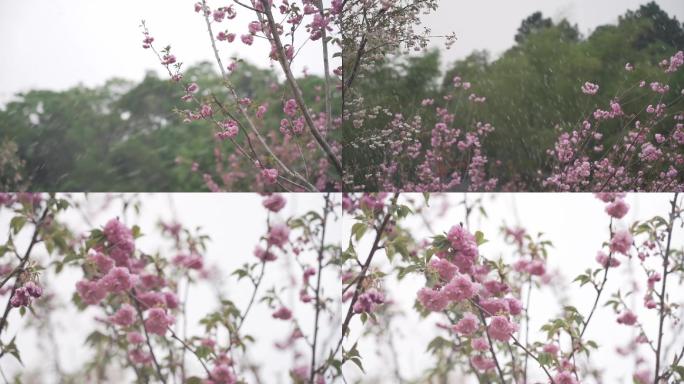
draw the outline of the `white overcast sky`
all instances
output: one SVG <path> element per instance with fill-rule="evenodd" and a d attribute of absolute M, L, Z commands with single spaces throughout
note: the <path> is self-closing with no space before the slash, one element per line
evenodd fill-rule
<path fill-rule="evenodd" d="M 228 275 L 246 262 L 254 262 L 253 250 L 266 229 L 266 213 L 261 205 L 262 197 L 257 194 L 236 193 L 226 194 L 195 193 L 191 194 L 143 194 L 141 214 L 137 217 L 129 210 L 129 215 L 122 217 L 120 204 L 115 204 L 97 214 L 86 214 L 93 227 L 102 227 L 111 217 L 120 217 L 129 225 L 138 224 L 145 235 L 136 241 L 136 247 L 144 252 L 153 253 L 160 249 L 164 250 L 156 226 L 159 219 L 168 221 L 175 216 L 187 229 L 201 227 L 203 232 L 211 237 L 205 257 L 205 265 L 224 280 L 223 294 L 241 308 L 245 308 L 251 293 L 250 285 L 244 280 L 240 283 Z M 102 310 L 91 307 L 83 313 L 68 305 L 75 290 L 74 285 L 83 275 L 77 268 L 67 268 L 45 288 L 56 293 L 55 304 L 67 304 L 67 308 L 59 311 L 55 319 L 59 329 L 58 341 L 61 353 L 61 363 L 64 370 L 71 373 L 93 354 L 84 344 L 85 337 L 95 329 L 103 329 L 94 320 L 94 316 L 102 316 Z M 262 365 L 262 374 L 268 383 L 288 384 L 287 371 L 293 366 L 291 353 L 278 351 L 273 346 L 273 341 L 285 341 L 291 330 L 290 324 L 272 319 L 270 310 L 263 304 L 256 304 L 245 323 L 245 332 L 255 337 L 257 342 L 247 350 L 252 361 Z M 16 310 L 9 318 L 10 327 L 3 335 L 3 340 L 9 340 L 9 335 L 18 334 L 17 340 L 25 366 L 21 366 L 12 359 L 3 359 L 0 366 L 6 374 L 12 375 L 20 370 L 30 371 L 40 368 L 49 371 L 51 367 L 45 364 L 46 352 L 42 344 L 38 344 L 35 333 L 21 328 L 27 319 L 20 319 Z M 216 308 L 216 295 L 208 283 L 200 283 L 189 290 L 188 312 L 189 316 L 189 336 L 203 336 L 203 327 L 199 327 L 199 319 Z M 320 211 L 323 206 L 323 194 L 286 194 L 287 206 L 279 214 L 272 216 L 272 223 L 281 222 L 293 214 L 300 215 L 311 210 Z M 301 276 L 292 258 L 281 256 L 278 260 L 268 265 L 261 293 L 273 286 L 280 288 L 289 281 L 292 272 L 299 282 Z M 304 330 L 313 329 L 313 311 L 299 303 L 297 292 L 290 296 L 283 294 L 282 298 L 289 304 Z M 329 268 L 322 281 L 327 297 L 338 298 L 341 291 L 337 270 Z M 62 217 L 72 228 L 85 231 L 92 227 L 84 224 L 83 216 L 71 210 Z M 321 316 L 321 341 L 327 341 L 330 334 L 338 332 L 339 325 L 332 327 L 329 317 Z M 0 212 L 0 243 L 4 243 L 11 214 L 4 207 Z M 89 207 L 96 213 L 104 200 L 103 194 L 91 194 Z M 341 232 L 332 224 L 326 236 L 330 244 L 339 242 Z M 202 369 L 192 359 L 187 359 L 191 372 L 199 375 Z M 315 259 L 311 254 L 302 254 L 300 260 L 313 263 Z M 29 230 L 19 243 L 19 249 L 24 249 Z M 120 378 L 112 377 L 110 382 L 131 382 Z M 53 377 L 44 384 L 58 383 L 57 378 Z M 309 350 L 300 348 L 301 353 Z M 254 380 L 248 376 L 250 384 Z M 165 253 L 169 257 L 176 255 Z"/>
<path fill-rule="evenodd" d="M 609 218 L 603 211 L 605 205 L 591 194 L 531 193 L 489 194 L 484 200 L 489 219 L 481 219 L 476 213 L 470 223 L 471 231 L 481 230 L 489 241 L 479 247 L 481 255 L 491 259 L 502 257 L 510 262 L 513 248 L 502 241 L 499 231 L 504 222 L 510 226 L 520 225 L 533 234 L 543 231 L 546 239 L 553 241 L 554 247 L 549 251 L 548 269 L 559 272 L 564 282 L 569 283 L 587 268 L 597 268 L 595 257 L 602 243 L 609 238 L 608 229 Z M 418 290 L 425 285 L 425 278 L 414 274 L 397 283 L 395 277 L 389 277 L 383 282 L 389 296 L 406 315 L 396 319 L 391 329 L 396 336 L 395 342 L 401 374 L 404 379 L 416 379 L 433 364 L 433 357 L 425 351 L 429 342 L 437 335 L 448 336 L 444 331 L 437 332 L 435 324 L 445 319 L 434 314 L 422 320 L 412 309 Z M 627 345 L 634 329 L 616 324 L 615 316 L 611 311 L 599 308 L 587 330 L 587 336 L 599 344 L 602 348 L 591 356 L 594 365 L 605 369 L 604 383 L 630 383 L 634 365 L 633 360 L 617 357 L 614 347 Z M 365 370 L 370 374 L 363 379 L 363 383 L 392 383 L 393 364 L 387 353 L 386 343 L 380 344 L 373 337 L 365 337 L 358 343 Z M 615 223 L 615 228 L 625 228 L 634 221 L 648 219 L 656 215 L 668 216 L 670 194 L 631 194 L 625 199 L 632 207 L 627 216 Z M 547 320 L 558 314 L 560 308 L 559 299 L 548 289 L 533 291 L 531 311 L 531 341 L 540 341 L 544 338 L 536 332 Z M 435 233 L 430 233 L 422 219 L 413 217 L 405 223 L 419 239 L 426 239 L 464 221 L 463 208 L 459 207 L 448 210 L 442 218 L 429 220 Z M 589 285 L 580 290 L 576 284 L 567 293 L 571 302 L 584 314 L 588 312 L 595 297 Z M 605 291 L 611 293 L 630 284 L 626 273 L 629 267 L 626 257 L 621 257 L 621 268 L 612 270 Z M 630 303 L 635 300 L 635 312 L 644 323 L 648 336 L 653 337 L 657 332 L 657 322 L 653 314 L 643 310 L 642 293 L 626 300 Z M 682 284 L 675 279 L 669 279 L 668 290 L 672 299 L 682 303 Z M 352 363 L 344 366 L 349 383 L 359 383 L 360 371 Z M 374 260 L 374 265 L 384 272 L 389 272 L 384 256 L 381 252 Z M 672 245 L 681 249 L 684 245 L 684 230 L 679 227 Z M 361 322 L 357 319 L 352 322 L 350 340 L 356 340 L 361 329 Z M 348 238 L 353 220 L 346 215 L 343 221 L 344 239 Z M 545 382 L 541 371 L 531 367 L 531 382 Z M 371 236 L 365 236 L 365 247 L 356 247 L 359 255 L 366 255 Z M 452 193 L 448 198 L 453 204 L 463 200 L 463 194 Z M 439 199 L 433 196 L 430 201 L 433 211 L 439 211 Z M 452 377 L 450 383 L 473 383 L 457 377 Z M 472 202 L 480 194 L 469 194 L 468 200 Z M 679 349 L 684 344 L 683 335 L 679 335 Z M 646 279 L 638 275 L 642 289 Z M 421 194 L 412 194 L 414 199 L 421 200 Z M 583 384 L 595 384 L 593 380 L 587 379 Z M 646 359 L 652 359 L 652 353 L 645 353 Z M 607 300 L 607 293 L 600 303 Z M 637 264 L 633 263 L 634 268 L 639 269 Z"/>
<path fill-rule="evenodd" d="M 161 70 L 151 52 L 141 49 L 141 34 L 138 26 L 141 19 L 146 19 L 157 44 L 171 44 L 179 58 L 189 64 L 204 60 L 213 60 L 203 20 L 191 10 L 195 0 L 119 0 L 114 2 L 101 0 L 25 0 L 19 1 L 1 0 L 0 6 L 0 104 L 7 101 L 13 94 L 35 88 L 61 90 L 81 83 L 90 86 L 102 85 L 107 79 L 116 76 L 139 81 L 148 70 Z M 617 16 L 646 2 L 646 0 L 468 0 L 442 0 L 440 10 L 424 20 L 436 35 L 454 30 L 460 40 L 446 56 L 447 60 L 462 58 L 474 49 L 487 49 L 496 54 L 513 45 L 513 36 L 522 19 L 538 10 L 556 19 L 564 17 L 579 25 L 581 31 L 585 33 L 602 24 L 616 22 Z M 224 50 L 224 56 L 238 55 L 262 66 L 270 66 L 269 61 L 264 59 L 265 42 L 248 48 L 238 42 L 230 47 L 239 51 Z M 302 51 L 299 63 L 295 68 L 298 73 L 306 65 L 314 72 L 321 71 L 319 46 L 315 44 Z M 669 13 L 684 20 L 684 0 L 658 0 L 659 4 Z M 232 23 L 242 29 L 253 17 L 244 13 Z"/>
<path fill-rule="evenodd" d="M 61 90 L 81 83 L 90 86 L 100 85 L 113 76 L 136 80 L 141 80 L 148 70 L 155 70 L 161 73 L 162 68 L 151 51 L 142 49 L 142 34 L 139 26 L 141 20 L 145 20 L 158 48 L 170 44 L 176 56 L 187 65 L 205 60 L 214 61 L 204 19 L 192 9 L 197 0 L 119 0 L 115 1 L 95 0 L 26 0 L 18 1 L 0 0 L 0 104 L 16 93 L 36 88 Z M 230 22 L 225 21 L 218 26 L 239 34 L 233 44 L 221 43 L 224 63 L 228 57 L 238 56 L 262 67 L 271 66 L 268 56 L 271 47 L 262 39 L 257 39 L 251 48 L 239 42 L 239 36 L 246 31 L 247 24 L 257 18 L 249 11 L 238 8 L 238 17 Z M 306 67 L 313 73 L 322 73 L 320 41 L 306 44 L 293 68 L 296 76 Z M 215 7 L 227 5 L 233 2 L 209 0 L 208 4 Z"/>
<path fill-rule="evenodd" d="M 598 26 L 617 23 L 618 17 L 628 10 L 638 9 L 640 5 L 647 3 L 651 0 L 472 0 L 468 1 L 456 0 L 440 0 L 438 11 L 423 18 L 424 25 L 431 29 L 433 35 L 444 35 L 450 32 L 455 32 L 458 40 L 454 46 L 442 56 L 447 63 L 465 57 L 474 50 L 488 49 L 495 57 L 514 44 L 514 37 L 523 19 L 537 11 L 541 11 L 545 17 L 551 17 L 555 22 L 565 18 L 573 24 L 577 24 L 581 33 L 586 36 Z M 656 0 L 655 2 L 671 16 L 675 15 L 681 23 L 684 18 L 684 0 Z M 438 38 L 435 43 L 441 42 Z"/>

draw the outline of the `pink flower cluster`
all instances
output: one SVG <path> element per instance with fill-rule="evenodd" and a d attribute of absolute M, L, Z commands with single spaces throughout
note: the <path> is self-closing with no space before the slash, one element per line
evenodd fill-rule
<path fill-rule="evenodd" d="M 31 305 L 32 300 L 41 297 L 43 293 L 42 287 L 32 281 L 28 281 L 22 286 L 16 289 L 10 301 L 10 305 L 13 307 L 25 307 Z"/>
<path fill-rule="evenodd" d="M 385 302 L 385 298 L 383 294 L 376 289 L 369 289 L 359 295 L 357 300 L 353 307 L 354 313 L 370 313 L 374 312 L 375 308 Z"/>
<path fill-rule="evenodd" d="M 134 257 L 135 246 L 132 231 L 121 223 L 118 219 L 111 219 L 103 229 L 104 241 L 96 245 L 90 250 L 86 261 L 91 267 L 85 269 L 87 278 L 77 282 L 76 289 L 82 301 L 87 305 L 104 305 L 113 307 L 116 311 L 107 318 L 108 322 L 128 330 L 127 340 L 134 347 L 129 352 L 130 359 L 137 364 L 149 364 L 152 358 L 140 345 L 143 341 L 141 334 L 135 330 L 137 324 L 141 324 L 147 332 L 163 336 L 176 319 L 167 311 L 177 309 L 180 301 L 172 291 L 163 291 L 167 284 L 164 278 L 155 273 L 149 273 L 144 270 L 149 261 Z M 182 268 L 201 269 L 203 264 L 199 255 L 186 256 L 180 255 L 174 258 L 173 264 Z M 109 295 L 116 299 L 106 303 L 102 303 Z"/>
<path fill-rule="evenodd" d="M 437 278 L 433 286 L 421 288 L 416 295 L 423 308 L 433 312 L 441 312 L 449 309 L 451 305 L 458 305 L 460 317 L 451 327 L 452 331 L 469 338 L 474 351 L 484 352 L 490 347 L 483 334 L 494 340 L 505 342 L 517 331 L 518 327 L 510 317 L 521 315 L 523 308 L 521 302 L 512 296 L 507 296 L 510 292 L 510 287 L 504 282 L 489 276 L 490 267 L 479 263 L 476 237 L 459 225 L 451 228 L 446 237 L 447 249 L 440 245 L 435 258 L 431 259 L 428 265 L 428 274 Z M 486 371 L 495 368 L 494 361 L 485 353 L 471 356 L 471 362 L 476 369 Z M 489 317 L 489 325 L 484 321 Z"/>

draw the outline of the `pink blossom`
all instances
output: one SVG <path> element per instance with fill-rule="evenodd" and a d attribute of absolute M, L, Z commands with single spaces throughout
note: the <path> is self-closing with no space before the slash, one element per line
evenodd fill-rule
<path fill-rule="evenodd" d="M 610 257 L 610 264 L 609 261 L 609 256 L 604 253 L 605 252 L 599 251 L 596 256 L 596 261 L 600 263 L 604 268 L 611 267 L 616 267 L 620 265 L 620 261 L 613 257 Z"/>
<path fill-rule="evenodd" d="M 263 118 L 267 111 L 267 105 L 265 104 L 261 104 L 257 109 L 256 113 L 256 117 L 259 119 L 263 119 Z"/>
<path fill-rule="evenodd" d="M 571 372 L 565 371 L 559 371 L 553 378 L 553 384 L 578 384 L 578 383 L 574 376 Z"/>
<path fill-rule="evenodd" d="M 489 343 L 485 337 L 481 337 L 477 338 L 473 338 L 471 341 L 471 346 L 474 350 L 479 351 L 484 351 L 489 349 Z"/>
<path fill-rule="evenodd" d="M 256 246 L 254 251 L 254 255 L 259 259 L 264 262 L 273 261 L 277 259 L 277 256 L 271 252 L 264 249 L 258 246 Z"/>
<path fill-rule="evenodd" d="M 210 105 L 208 104 L 203 104 L 201 107 L 200 111 L 200 115 L 204 118 L 207 119 L 212 117 L 213 115 L 213 111 Z"/>
<path fill-rule="evenodd" d="M 172 64 L 176 62 L 176 58 L 174 55 L 170 54 L 165 54 L 162 58 L 162 64 L 167 66 Z"/>
<path fill-rule="evenodd" d="M 633 240 L 631 233 L 627 230 L 621 230 L 616 232 L 611 240 L 610 245 L 610 250 L 617 252 L 627 255 L 632 244 Z"/>
<path fill-rule="evenodd" d="M 114 260 L 117 266 L 127 266 L 130 258 L 135 250 L 134 241 L 131 230 L 124 225 L 116 218 L 108 221 L 103 230 L 103 232 L 109 243 L 110 247 L 108 248 L 110 257 Z"/>
<path fill-rule="evenodd" d="M 626 215 L 629 210 L 630 206 L 626 203 L 625 203 L 623 199 L 616 199 L 616 200 L 608 204 L 605 209 L 606 213 L 615 218 L 620 219 Z"/>
<path fill-rule="evenodd" d="M 261 170 L 260 174 L 262 178 L 263 178 L 265 183 L 270 184 L 274 184 L 277 182 L 278 174 L 278 170 L 274 168 L 265 168 Z"/>
<path fill-rule="evenodd" d="M 272 194 L 264 199 L 262 203 L 264 207 L 270 211 L 274 212 L 278 212 L 285 206 L 286 202 L 281 194 Z"/>
<path fill-rule="evenodd" d="M 461 226 L 457 225 L 452 227 L 448 233 L 447 237 L 455 253 L 454 262 L 462 273 L 468 273 L 475 262 L 478 254 L 477 245 L 474 236 Z"/>
<path fill-rule="evenodd" d="M 137 299 L 144 304 L 145 308 L 150 308 L 158 306 L 165 305 L 165 299 L 162 293 L 154 291 L 150 291 L 137 294 Z"/>
<path fill-rule="evenodd" d="M 549 344 L 545 344 L 542 349 L 544 351 L 543 352 L 556 356 L 559 351 L 559 347 L 557 344 L 553 343 L 547 343 Z"/>
<path fill-rule="evenodd" d="M 146 330 L 152 333 L 163 336 L 166 332 L 168 327 L 172 325 L 175 321 L 175 318 L 172 316 L 167 314 L 165 310 L 161 308 L 153 308 L 149 310 L 147 318 L 144 324 Z"/>
<path fill-rule="evenodd" d="M 622 324 L 630 326 L 635 324 L 637 320 L 637 316 L 631 311 L 627 310 L 623 312 L 622 312 L 620 316 L 616 319 L 619 324 Z"/>
<path fill-rule="evenodd" d="M 453 326 L 453 330 L 458 333 L 464 335 L 468 335 L 472 334 L 476 332 L 478 328 L 478 318 L 474 315 L 469 312 L 464 314 L 463 318 L 457 322 L 458 323 Z"/>
<path fill-rule="evenodd" d="M 504 299 L 507 303 L 508 304 L 509 312 L 511 315 L 516 316 L 522 313 L 523 307 L 522 302 L 519 300 L 513 297 L 508 297 Z"/>
<path fill-rule="evenodd" d="M 494 316 L 491 320 L 488 328 L 489 334 L 493 339 L 506 342 L 511 336 L 513 332 L 517 331 L 518 328 L 516 324 L 509 321 L 506 317 L 500 316 Z"/>
<path fill-rule="evenodd" d="M 442 294 L 449 300 L 460 302 L 471 298 L 475 295 L 476 291 L 476 286 L 472 282 L 468 276 L 459 274 L 452 279 L 442 290 Z"/>
<path fill-rule="evenodd" d="M 221 364 L 214 366 L 210 373 L 210 377 L 213 384 L 233 384 L 237 382 L 237 379 L 233 373 L 231 368 L 226 364 Z"/>
<path fill-rule="evenodd" d="M 133 281 L 128 269 L 125 267 L 115 267 L 110 270 L 100 281 L 104 288 L 110 292 L 123 292 L 129 290 L 133 285 Z"/>
<path fill-rule="evenodd" d="M 358 296 L 357 301 L 354 305 L 353 309 L 355 313 L 370 313 L 374 311 L 376 306 L 384 303 L 384 295 L 380 292 L 372 288 Z"/>
<path fill-rule="evenodd" d="M 195 83 L 193 82 L 188 85 L 186 89 L 186 92 L 192 94 L 197 93 L 199 90 L 199 86 Z"/>
<path fill-rule="evenodd" d="M 286 101 L 283 109 L 284 113 L 288 116 L 293 117 L 296 115 L 298 107 L 296 102 L 294 99 L 290 99 Z"/>
<path fill-rule="evenodd" d="M 652 382 L 651 380 L 653 375 L 649 369 L 642 369 L 633 374 L 633 379 L 636 384 L 651 384 Z"/>
<path fill-rule="evenodd" d="M 133 363 L 145 365 L 151 363 L 152 359 L 150 354 L 140 349 L 134 349 L 129 352 L 129 357 Z"/>
<path fill-rule="evenodd" d="M 77 291 L 83 302 L 90 305 L 94 305 L 99 303 L 103 299 L 107 296 L 107 291 L 102 285 L 95 281 L 86 280 L 82 280 L 76 283 L 76 287 Z"/>
<path fill-rule="evenodd" d="M 248 34 L 246 35 L 242 34 L 244 35 L 241 35 L 241 41 L 245 44 L 249 46 L 251 46 L 252 45 L 254 41 L 254 37 L 253 36 Z"/>
<path fill-rule="evenodd" d="M 505 299 L 495 297 L 491 297 L 480 300 L 479 305 L 485 310 L 486 314 L 493 316 L 502 313 L 508 313 L 509 310 L 508 303 Z"/>
<path fill-rule="evenodd" d="M 88 260 L 92 262 L 96 265 L 98 269 L 101 273 L 106 274 L 109 270 L 113 268 L 114 264 L 114 260 L 113 260 L 102 253 L 94 250 L 89 250 Z"/>
<path fill-rule="evenodd" d="M 273 318 L 284 320 L 288 320 L 292 318 L 292 311 L 287 308 L 283 306 L 276 310 L 272 315 Z"/>
<path fill-rule="evenodd" d="M 268 234 L 267 239 L 268 244 L 282 248 L 286 245 L 289 239 L 290 230 L 288 226 L 284 224 L 274 224 L 271 228 Z"/>
<path fill-rule="evenodd" d="M 144 342 L 144 338 L 142 334 L 136 331 L 132 331 L 127 334 L 127 339 L 129 343 L 134 344 L 140 344 Z"/>
<path fill-rule="evenodd" d="M 482 371 L 487 371 L 495 368 L 496 365 L 493 359 L 480 355 L 476 355 L 472 357 L 471 357 L 470 361 L 477 370 Z"/>
<path fill-rule="evenodd" d="M 425 308 L 431 311 L 437 312 L 441 311 L 447 307 L 449 301 L 440 291 L 429 288 L 423 288 L 418 291 L 418 299 Z"/>
<path fill-rule="evenodd" d="M 429 268 L 437 272 L 442 280 L 447 281 L 451 280 L 457 272 L 458 268 L 447 260 L 438 258 L 432 258 L 429 263 Z"/>
<path fill-rule="evenodd" d="M 599 86 L 595 84 L 589 82 L 585 82 L 583 86 L 581 88 L 582 92 L 589 95 L 594 95 L 598 92 L 599 88 Z"/>
<path fill-rule="evenodd" d="M 110 316 L 109 319 L 112 323 L 120 326 L 127 327 L 131 325 L 135 322 L 135 309 L 131 305 L 127 304 L 123 304 L 117 311 L 114 315 Z"/>
<path fill-rule="evenodd" d="M 535 276 L 541 276 L 545 274 L 546 273 L 545 264 L 543 260 L 539 259 L 534 259 L 528 264 L 527 268 L 527 272 Z"/>
<path fill-rule="evenodd" d="M 172 292 L 164 292 L 163 295 L 165 303 L 167 308 L 172 309 L 176 309 L 180 306 L 180 302 L 177 296 Z"/>

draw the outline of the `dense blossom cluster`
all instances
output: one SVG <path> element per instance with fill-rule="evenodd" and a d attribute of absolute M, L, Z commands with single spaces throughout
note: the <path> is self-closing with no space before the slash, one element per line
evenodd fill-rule
<path fill-rule="evenodd" d="M 490 159 L 483 153 L 482 142 L 494 129 L 490 124 L 479 121 L 458 123 L 456 114 L 451 111 L 451 106 L 458 103 L 461 98 L 470 103 L 483 103 L 486 99 L 473 94 L 465 95 L 472 84 L 457 76 L 453 78 L 454 92 L 444 97 L 444 103 L 440 104 L 431 99 L 423 100 L 421 109 L 413 117 L 407 117 L 398 112 L 393 112 L 381 106 L 367 108 L 360 104 L 355 108 L 353 100 L 348 103 L 353 114 L 347 117 L 356 128 L 371 124 L 384 124 L 383 121 L 388 120 L 387 125 L 368 136 L 363 136 L 347 144 L 354 150 L 369 150 L 383 160 L 376 169 L 365 170 L 367 179 L 376 183 L 379 190 L 386 191 L 402 190 L 417 191 L 444 191 L 462 189 L 470 191 L 490 191 L 497 187 L 498 180 L 488 176 L 487 169 Z M 357 170 L 349 170 L 344 181 L 354 189 L 367 189 L 367 185 L 360 185 L 353 180 L 353 173 Z M 425 123 L 427 114 L 433 115 L 437 121 L 432 127 Z M 429 140 L 424 139 L 429 134 Z"/>
<path fill-rule="evenodd" d="M 108 221 L 102 231 L 102 237 L 97 245 L 88 252 L 87 262 L 91 267 L 86 269 L 86 278 L 77 282 L 76 289 L 82 302 L 87 305 L 102 305 L 114 310 L 113 315 L 109 316 L 107 321 L 122 328 L 128 333 L 129 340 L 140 342 L 131 342 L 129 357 L 137 364 L 151 364 L 152 360 L 151 356 L 141 344 L 140 329 L 153 334 L 164 336 L 176 320 L 171 313 L 179 307 L 179 300 L 174 291 L 170 290 L 164 277 L 148 270 L 149 260 L 135 256 L 134 236 L 130 228 L 115 218 Z M 192 266 L 197 263 L 184 260 L 185 265 Z M 175 261 L 180 264 L 180 258 Z"/>
<path fill-rule="evenodd" d="M 628 190 L 660 191 L 681 190 L 684 185 L 684 176 L 680 171 L 684 165 L 684 115 L 681 111 L 669 110 L 667 105 L 661 101 L 663 96 L 670 92 L 669 85 L 654 81 L 650 82 L 650 88 L 654 95 L 648 99 L 642 110 L 647 113 L 625 111 L 621 104 L 635 93 L 646 87 L 647 81 L 641 80 L 632 90 L 610 101 L 609 110 L 597 109 L 576 130 L 561 133 L 552 150 L 546 151 L 555 163 L 553 170 L 542 182 L 544 188 L 561 191 L 605 191 Z M 683 54 L 680 50 L 672 58 L 661 63 L 667 73 L 678 71 Z M 604 133 L 611 131 L 616 124 L 624 134 L 615 143 L 605 142 Z M 598 85 L 587 82 L 581 87 L 584 93 L 592 95 L 598 91 Z M 632 71 L 628 62 L 625 70 Z"/>
<path fill-rule="evenodd" d="M 428 273 L 436 275 L 434 279 L 429 277 L 427 281 L 433 281 L 431 286 L 420 289 L 417 295 L 420 304 L 429 311 L 441 312 L 453 305 L 458 305 L 460 319 L 452 325 L 451 329 L 462 337 L 466 337 L 473 346 L 474 351 L 480 351 L 470 356 L 470 361 L 475 368 L 482 371 L 488 371 L 495 368 L 494 360 L 488 353 L 488 339 L 507 343 L 519 327 L 513 318 L 520 315 L 523 308 L 521 302 L 511 295 L 510 286 L 489 274 L 493 271 L 480 260 L 475 236 L 463 227 L 458 225 L 451 228 L 446 237 L 446 245 L 437 245 L 436 259 L 430 259 Z"/>

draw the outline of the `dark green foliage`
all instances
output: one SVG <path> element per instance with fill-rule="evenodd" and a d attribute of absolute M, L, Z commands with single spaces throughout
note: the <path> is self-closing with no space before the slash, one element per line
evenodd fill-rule
<path fill-rule="evenodd" d="M 182 116 L 173 111 L 193 108 L 179 99 L 183 94 L 182 87 L 151 72 L 139 84 L 117 79 L 110 80 L 104 86 L 93 89 L 77 87 L 60 92 L 34 90 L 17 97 L 0 110 L 0 143 L 7 141 L 17 145 L 16 156 L 23 161 L 23 178 L 30 190 L 41 191 L 206 191 L 201 173 L 190 171 L 190 163 L 195 160 L 203 171 L 212 172 L 215 168 L 213 129 L 206 121 L 198 121 L 188 124 L 182 123 Z M 240 95 L 250 97 L 259 103 L 267 102 L 270 107 L 263 125 L 274 131 L 279 128 L 282 92 L 273 92 L 270 85 L 278 82 L 272 71 L 260 69 L 247 63 L 240 63 L 239 70 L 230 77 Z M 203 91 L 210 90 L 222 100 L 228 100 L 227 93 L 211 64 L 201 63 L 185 71 L 185 79 L 198 83 Z M 314 88 L 321 85 L 322 79 L 311 76 L 300 83 L 307 99 L 313 99 Z M 222 144 L 223 153 L 227 155 L 236 151 L 228 141 Z M 250 190 L 249 181 L 233 186 L 243 190 Z M 176 165 L 177 158 L 183 158 L 183 165 Z M 340 115 L 339 106 L 334 112 Z M 321 110 L 321 105 L 311 105 Z"/>
<path fill-rule="evenodd" d="M 490 160 L 501 160 L 501 165 L 490 164 L 490 173 L 504 183 L 514 179 L 525 182 L 528 188 L 538 188 L 530 184 L 538 179 L 537 170 L 548 171 L 546 150 L 552 148 L 559 131 L 574 129 L 597 108 L 607 109 L 611 99 L 643 80 L 667 83 L 672 89 L 662 102 L 669 103 L 677 99 L 680 107 L 673 106 L 672 110 L 681 110 L 682 100 L 679 93 L 684 86 L 684 71 L 666 75 L 657 63 L 684 49 L 684 27 L 652 2 L 620 17 L 617 25 L 599 26 L 590 36 L 582 37 L 576 28 L 565 20 L 555 23 L 537 12 L 524 20 L 515 37 L 517 43 L 493 61 L 487 51 L 476 51 L 464 59 L 451 64 L 443 77 L 439 78 L 439 55 L 434 51 L 399 62 L 378 64 L 357 83 L 357 89 L 368 106 L 381 105 L 410 117 L 417 113 L 423 118 L 425 128 L 434 126 L 435 113 L 419 107 L 423 98 L 432 98 L 439 102 L 442 96 L 452 89 L 452 79 L 456 74 L 474 85 L 466 92 L 488 97 L 485 104 L 458 103 L 452 110 L 456 116 L 455 128 L 470 126 L 476 121 L 490 122 L 496 129 L 484 142 L 484 151 Z M 345 161 L 359 183 L 363 179 L 360 175 L 379 161 L 365 148 L 346 149 L 353 161 Z M 647 88 L 631 92 L 629 100 L 620 100 L 626 113 L 641 112 L 657 95 Z M 350 139 L 371 135 L 383 125 L 345 130 L 346 137 Z M 612 143 L 623 135 L 619 121 L 614 121 L 605 136 L 607 143 Z M 601 86 L 598 96 L 589 97 L 581 93 L 580 86 L 588 80 Z M 628 61 L 637 68 L 629 73 L 623 68 Z M 441 90 L 435 90 L 435 80 L 441 81 Z M 429 130 L 421 141 L 429 144 Z"/>

